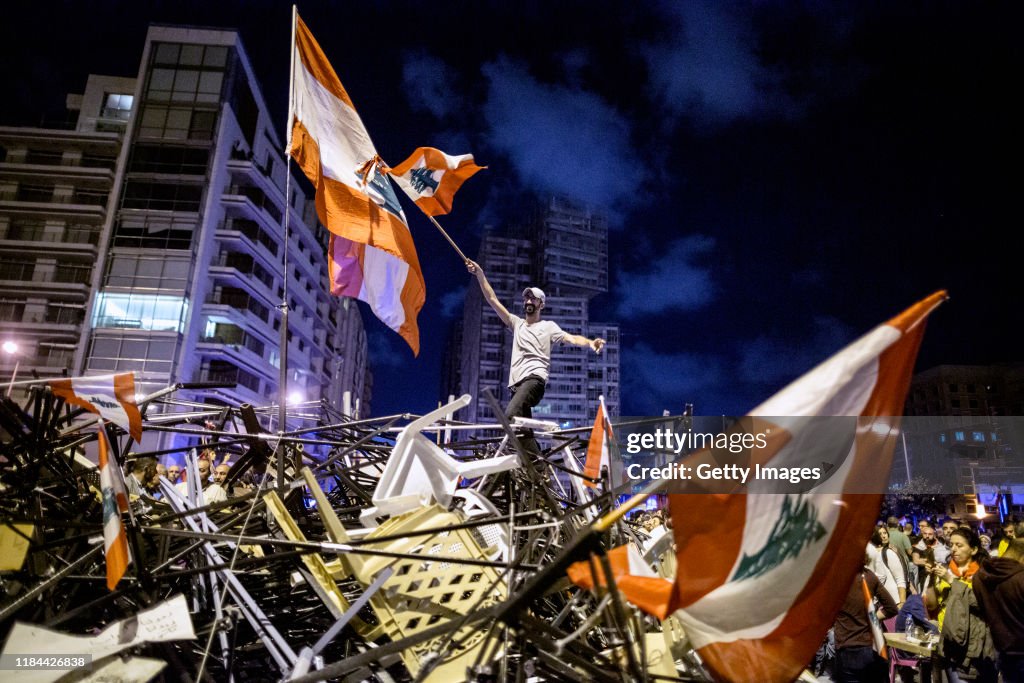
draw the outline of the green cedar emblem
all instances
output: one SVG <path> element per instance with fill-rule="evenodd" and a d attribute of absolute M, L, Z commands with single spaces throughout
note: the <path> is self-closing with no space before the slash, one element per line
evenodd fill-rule
<path fill-rule="evenodd" d="M 820 539 L 826 534 L 826 530 L 818 519 L 816 508 L 807 500 L 800 496 L 796 498 L 786 495 L 779 518 L 775 523 L 763 548 L 753 555 L 744 555 L 732 580 L 737 581 L 762 575 L 786 560 L 798 556 L 802 550 L 810 544 Z"/>
<path fill-rule="evenodd" d="M 436 191 L 439 183 L 434 179 L 432 169 L 425 168 L 417 168 L 413 169 L 409 172 L 411 184 L 418 193 L 423 194 L 428 190 L 432 193 Z"/>

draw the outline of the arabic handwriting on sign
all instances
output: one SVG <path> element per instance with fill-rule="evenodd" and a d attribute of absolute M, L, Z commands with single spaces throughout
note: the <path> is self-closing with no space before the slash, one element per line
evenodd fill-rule
<path fill-rule="evenodd" d="M 160 612 L 141 615 L 140 616 L 139 624 L 144 638 L 154 640 L 161 640 L 179 631 L 180 627 L 173 613 L 167 612 Z"/>

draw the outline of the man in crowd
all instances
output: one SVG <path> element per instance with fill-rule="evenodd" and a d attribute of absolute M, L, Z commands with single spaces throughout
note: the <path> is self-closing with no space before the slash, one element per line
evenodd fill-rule
<path fill-rule="evenodd" d="M 943 520 L 941 527 L 941 535 L 940 539 L 944 546 L 948 549 L 950 544 L 951 535 L 960 527 L 960 523 L 956 520 L 955 520 L 948 517 Z"/>
<path fill-rule="evenodd" d="M 926 565 L 932 563 L 945 564 L 949 556 L 949 549 L 942 543 L 937 540 L 935 529 L 921 521 L 920 524 L 921 540 L 912 547 L 912 561 L 918 567 L 919 589 L 923 590 L 930 574 Z"/>
<path fill-rule="evenodd" d="M 972 582 L 972 588 L 983 617 L 989 627 L 998 655 L 997 663 L 1004 683 L 1024 683 L 1024 539 L 1014 539 L 1008 543 L 1002 556 L 983 561 Z"/>
<path fill-rule="evenodd" d="M 909 560 L 911 557 L 911 544 L 908 538 L 901 529 L 898 518 L 894 516 L 890 516 L 887 520 L 887 525 L 889 537 L 889 547 L 903 551 L 905 559 Z"/>
<path fill-rule="evenodd" d="M 126 487 L 130 498 L 151 498 L 149 491 L 157 480 L 157 462 L 155 458 L 149 457 L 136 458 L 129 466 L 131 471 L 125 478 Z"/>
<path fill-rule="evenodd" d="M 181 471 L 181 467 L 173 464 L 167 467 L 167 478 L 171 484 L 177 484 L 180 476 Z"/>
<path fill-rule="evenodd" d="M 214 469 L 213 483 L 204 489 L 204 498 L 207 504 L 225 501 L 230 497 L 225 486 L 226 479 L 231 466 L 231 463 L 222 463 Z"/>
<path fill-rule="evenodd" d="M 229 463 L 223 463 L 214 467 L 214 473 L 213 475 L 214 483 L 223 486 L 225 482 L 231 466 Z"/>
<path fill-rule="evenodd" d="M 207 449 L 200 454 L 196 462 L 199 474 L 199 481 L 204 491 L 211 483 L 210 477 L 212 468 L 211 461 L 214 454 L 212 450 Z M 187 495 L 188 487 L 187 479 L 179 483 L 176 487 L 179 492 L 183 495 Z M 185 473 L 187 476 L 187 469 Z"/>
<path fill-rule="evenodd" d="M 1001 557 L 1011 541 L 1017 537 L 1014 520 L 1011 518 L 1007 518 L 1004 522 L 1002 529 L 1003 533 L 1003 536 L 998 546 L 997 553 Z"/>
<path fill-rule="evenodd" d="M 876 614 L 881 621 L 899 613 L 891 596 L 881 586 L 878 579 L 872 572 L 864 570 L 856 574 L 835 622 L 836 671 L 838 680 L 845 682 L 873 682 L 887 679 L 885 661 L 875 651 L 869 615 L 868 599 L 877 599 L 881 605 L 881 614 Z M 865 586 L 870 597 L 865 595 Z"/>

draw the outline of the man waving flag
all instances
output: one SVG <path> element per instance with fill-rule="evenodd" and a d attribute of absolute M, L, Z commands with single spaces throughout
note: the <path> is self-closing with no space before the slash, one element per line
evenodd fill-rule
<path fill-rule="evenodd" d="M 416 318 L 425 300 L 425 285 L 408 224 L 372 142 L 352 102 L 318 43 L 302 20 L 296 14 L 290 107 L 290 153 L 316 188 L 316 205 L 319 219 L 331 233 L 328 257 L 332 293 L 364 300 L 379 319 L 405 339 L 416 355 L 419 350 L 419 332 Z"/>

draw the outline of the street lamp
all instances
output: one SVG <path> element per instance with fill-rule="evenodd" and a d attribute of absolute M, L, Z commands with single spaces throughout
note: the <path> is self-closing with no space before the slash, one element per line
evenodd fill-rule
<path fill-rule="evenodd" d="M 19 352 L 19 345 L 10 339 L 2 343 L 2 350 L 9 356 L 13 356 Z M 12 392 L 17 373 L 20 363 L 20 358 L 15 358 L 15 365 L 9 385 L 6 393 L 7 397 L 10 397 Z"/>

